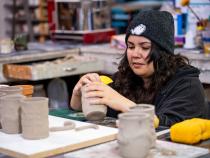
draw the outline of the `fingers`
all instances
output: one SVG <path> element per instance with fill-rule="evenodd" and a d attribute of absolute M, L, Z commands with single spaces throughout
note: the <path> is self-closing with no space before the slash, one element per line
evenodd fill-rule
<path fill-rule="evenodd" d="M 81 87 L 84 85 L 89 84 L 93 82 L 96 82 L 100 81 L 100 78 L 98 74 L 96 73 L 90 73 L 88 74 L 87 74 L 81 77 L 77 84 L 75 86 L 73 90 L 73 93 L 77 95 L 80 95 L 81 93 Z"/>
<path fill-rule="evenodd" d="M 73 90 L 73 94 L 77 95 L 81 95 L 81 91 L 80 90 L 82 86 L 83 85 L 79 83 L 77 84 L 76 84 Z"/>
<path fill-rule="evenodd" d="M 107 94 L 106 93 L 106 87 L 104 86 L 107 86 L 102 83 L 94 82 L 92 83 L 87 85 L 86 89 L 84 90 L 86 91 L 85 96 L 87 98 L 89 98 L 89 103 L 93 105 L 94 104 L 105 104 Z"/>
<path fill-rule="evenodd" d="M 86 85 L 85 90 L 85 97 L 87 98 L 100 97 L 104 97 L 105 88 L 104 88 L 103 84 L 97 82 L 93 82 L 93 83 Z"/>
<path fill-rule="evenodd" d="M 96 82 L 100 81 L 100 78 L 98 74 L 96 73 L 91 73 L 87 74 L 81 77 L 80 81 L 78 82 L 82 85 L 79 86 L 82 86 L 86 84 L 93 83 L 91 82 Z"/>
<path fill-rule="evenodd" d="M 87 92 L 92 91 L 103 91 L 104 89 L 104 84 L 102 83 L 97 82 L 93 82 L 89 84 L 87 84 L 86 90 Z"/>
<path fill-rule="evenodd" d="M 101 91 L 91 91 L 85 94 L 86 99 L 87 98 L 91 98 L 96 97 L 103 98 L 104 97 L 104 93 Z"/>
<path fill-rule="evenodd" d="M 91 80 L 91 81 L 95 82 L 99 82 L 100 80 L 100 76 L 96 73 L 91 73 L 89 76 Z"/>
<path fill-rule="evenodd" d="M 87 84 L 92 82 L 96 82 L 100 81 L 100 78 L 98 74 L 96 73 L 90 73 L 83 76 L 83 82 L 85 82 Z"/>

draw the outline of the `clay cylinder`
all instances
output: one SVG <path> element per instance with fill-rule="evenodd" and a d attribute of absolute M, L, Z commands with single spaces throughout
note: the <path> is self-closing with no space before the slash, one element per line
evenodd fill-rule
<path fill-rule="evenodd" d="M 22 94 L 22 88 L 17 86 L 10 86 L 6 87 L 2 87 L 0 88 L 0 92 L 6 93 L 7 95 L 11 95 Z"/>
<path fill-rule="evenodd" d="M 2 128 L 1 123 L 1 117 L 2 109 L 1 108 L 3 105 L 1 102 L 1 98 L 6 95 L 6 93 L 0 92 L 0 129 Z"/>
<path fill-rule="evenodd" d="M 90 105 L 90 99 L 96 99 L 94 98 L 86 98 L 85 96 L 86 90 L 86 86 L 83 86 L 82 89 L 82 110 L 86 119 L 92 121 L 103 120 L 106 115 L 107 111 L 107 107 L 104 105 Z"/>
<path fill-rule="evenodd" d="M 149 115 L 145 113 L 132 113 L 126 112 L 128 113 L 123 113 L 119 114 L 118 119 L 119 117 L 119 131 L 118 135 L 119 153 L 123 158 L 144 158 L 148 156 L 150 151 L 152 140 L 152 138 L 150 134 L 150 130 L 151 122 L 149 119 Z"/>
<path fill-rule="evenodd" d="M 21 100 L 25 97 L 22 95 L 6 95 L 1 98 L 1 119 L 2 131 L 5 133 L 10 134 L 14 134 L 21 133 L 21 124 L 20 113 L 20 109 L 21 105 L 20 100 Z"/>
<path fill-rule="evenodd" d="M 137 104 L 137 105 L 133 107 L 128 111 L 130 112 L 141 113 L 145 113 L 149 114 L 150 122 L 151 120 L 150 127 L 150 131 L 152 138 L 152 148 L 155 148 L 156 142 L 156 134 L 154 124 L 154 120 L 155 114 L 154 105 L 146 104 Z"/>
<path fill-rule="evenodd" d="M 9 95 L 21 95 L 22 89 L 22 88 L 14 86 L 2 85 L 0 85 L 0 93 L 3 93 L 8 96 Z M 0 129 L 1 127 L 1 109 L 0 110 Z M 1 108 L 1 104 L 0 107 Z"/>
<path fill-rule="evenodd" d="M 21 114 L 22 130 L 22 134 L 23 138 L 28 139 L 40 139 L 47 138 L 49 135 L 49 125 L 48 114 L 49 110 L 48 105 L 48 98 L 42 97 L 30 97 L 23 99 L 21 102 Z"/>

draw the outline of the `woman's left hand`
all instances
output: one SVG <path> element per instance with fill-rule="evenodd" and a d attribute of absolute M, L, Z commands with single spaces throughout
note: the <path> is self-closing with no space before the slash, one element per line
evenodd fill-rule
<path fill-rule="evenodd" d="M 105 83 L 97 82 L 94 82 L 87 84 L 86 92 L 87 92 L 85 97 L 88 98 L 93 98 L 91 99 L 90 100 L 90 104 L 103 104 L 109 106 L 109 107 L 118 111 L 125 112 L 129 110 L 129 108 L 135 105 L 135 103 L 123 96 L 109 86 L 104 84 Z"/>

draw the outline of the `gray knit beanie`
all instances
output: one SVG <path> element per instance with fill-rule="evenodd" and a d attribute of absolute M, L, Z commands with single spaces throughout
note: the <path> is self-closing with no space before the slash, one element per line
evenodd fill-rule
<path fill-rule="evenodd" d="M 132 20 L 129 24 L 128 28 L 127 28 L 125 40 L 126 44 L 128 39 L 129 35 L 132 35 L 143 36 L 149 39 L 158 45 L 163 49 L 164 49 L 169 53 L 174 53 L 174 21 L 172 16 L 169 12 L 163 11 L 152 10 L 148 10 L 146 11 L 142 11 L 137 14 Z"/>

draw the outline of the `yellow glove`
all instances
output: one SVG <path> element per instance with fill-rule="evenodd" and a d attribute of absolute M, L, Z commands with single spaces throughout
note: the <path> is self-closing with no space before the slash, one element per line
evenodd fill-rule
<path fill-rule="evenodd" d="M 100 78 L 101 82 L 105 83 L 103 84 L 108 84 L 113 82 L 113 80 L 107 76 L 101 75 Z"/>
<path fill-rule="evenodd" d="M 210 138 L 210 120 L 195 118 L 187 120 L 181 122 L 174 125 L 170 128 L 170 136 L 172 141 L 177 142 L 189 144 L 193 144 L 197 143 L 202 140 L 205 140 Z"/>

